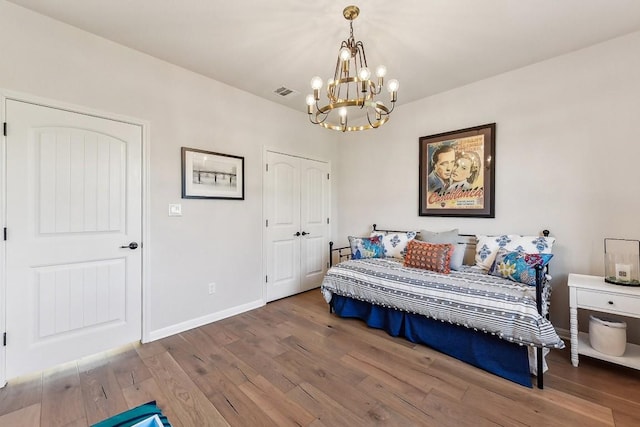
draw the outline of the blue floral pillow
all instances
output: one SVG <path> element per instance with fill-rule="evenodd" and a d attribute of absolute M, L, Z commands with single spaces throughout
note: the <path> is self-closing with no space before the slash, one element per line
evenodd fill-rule
<path fill-rule="evenodd" d="M 417 233 L 415 231 L 399 232 L 387 232 L 385 233 L 377 231 L 371 233 L 371 237 L 377 236 L 381 237 L 384 250 L 384 256 L 396 258 L 403 259 L 407 251 L 407 244 L 416 237 Z"/>
<path fill-rule="evenodd" d="M 476 266 L 480 267 L 487 271 L 491 270 L 499 250 L 523 252 L 532 254 L 539 253 L 550 254 L 555 240 L 556 239 L 552 237 L 509 235 L 499 235 L 493 236 L 477 235 L 477 239 L 475 259 Z"/>
<path fill-rule="evenodd" d="M 505 278 L 525 284 L 535 286 L 536 284 L 536 273 L 535 266 L 539 265 L 546 266 L 554 255 L 550 254 L 544 254 L 538 253 L 532 254 L 516 251 L 508 251 L 501 248 L 497 254 L 494 262 L 489 272 L 492 275 Z"/>
<path fill-rule="evenodd" d="M 377 258 L 384 258 L 384 247 L 382 241 L 382 236 L 362 237 L 357 237 L 349 236 L 349 239 L 351 250 L 352 259 Z"/>

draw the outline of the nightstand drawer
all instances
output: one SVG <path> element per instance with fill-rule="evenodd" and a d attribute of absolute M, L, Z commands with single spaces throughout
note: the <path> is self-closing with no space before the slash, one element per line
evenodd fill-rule
<path fill-rule="evenodd" d="M 587 307 L 607 312 L 616 312 L 622 314 L 626 313 L 633 317 L 637 317 L 640 310 L 640 298 L 627 295 L 617 294 L 613 294 L 609 292 L 603 292 L 581 289 L 577 289 L 577 302 L 579 307 Z"/>

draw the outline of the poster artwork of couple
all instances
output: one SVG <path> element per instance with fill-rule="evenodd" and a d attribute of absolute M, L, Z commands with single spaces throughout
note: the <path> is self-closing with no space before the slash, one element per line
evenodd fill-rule
<path fill-rule="evenodd" d="M 432 209 L 484 209 L 484 174 L 482 163 L 484 156 L 484 135 L 475 135 L 469 137 L 428 144 L 429 173 L 427 177 L 427 208 Z"/>

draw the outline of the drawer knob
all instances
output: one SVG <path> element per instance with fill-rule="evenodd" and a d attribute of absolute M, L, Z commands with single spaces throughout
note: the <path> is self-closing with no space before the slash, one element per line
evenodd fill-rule
<path fill-rule="evenodd" d="M 608 304 L 612 305 L 615 303 L 612 301 L 608 301 Z"/>

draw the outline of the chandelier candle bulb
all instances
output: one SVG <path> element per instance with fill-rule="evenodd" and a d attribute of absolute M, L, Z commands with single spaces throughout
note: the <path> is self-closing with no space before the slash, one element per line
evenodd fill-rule
<path fill-rule="evenodd" d="M 315 101 L 314 95 L 309 94 L 306 98 L 307 108 L 307 112 L 308 114 L 312 114 L 313 112 L 313 107 L 315 103 L 316 99 Z"/>
<path fill-rule="evenodd" d="M 381 65 L 377 67 L 376 71 L 376 75 L 378 78 L 378 91 L 382 91 L 381 90 L 384 85 L 384 78 L 386 74 L 387 68 L 383 65 Z M 376 112 L 377 116 L 380 116 L 377 120 L 380 120 L 381 117 L 380 113 L 377 109 Z"/>
<path fill-rule="evenodd" d="M 321 78 L 317 76 L 316 76 L 312 78 L 311 82 L 311 86 L 313 90 L 313 95 L 316 101 L 318 101 L 320 96 L 320 90 L 322 87 L 323 82 Z"/>
<path fill-rule="evenodd" d="M 389 80 L 387 88 L 388 88 L 388 91 L 391 95 L 391 102 L 395 104 L 397 97 L 397 91 L 399 87 L 399 82 L 395 79 L 391 79 L 393 80 Z"/>
<path fill-rule="evenodd" d="M 346 123 L 347 111 L 345 107 L 341 107 L 339 113 L 341 120 L 341 124 L 345 124 Z"/>
<path fill-rule="evenodd" d="M 391 104 L 389 108 L 374 98 L 381 93 L 387 71 L 386 67 L 381 65 L 376 68 L 377 83 L 371 79 L 372 73 L 368 67 L 363 41 L 356 41 L 353 34 L 353 21 L 358 17 L 360 10 L 357 6 L 346 6 L 343 12 L 343 17 L 349 21 L 350 33 L 349 37 L 341 42 L 333 78 L 327 79 L 326 92 L 328 103 L 320 102 L 320 91 L 322 87 L 322 80 L 317 76 L 312 79 L 311 84 L 313 91 L 313 103 L 307 96 L 307 112 L 311 123 L 319 125 L 327 129 L 342 131 L 357 131 L 378 128 L 389 120 L 397 99 L 398 81 L 393 79 L 389 81 L 388 89 L 391 94 Z M 347 121 L 347 109 L 353 110 L 351 115 Z"/>
<path fill-rule="evenodd" d="M 318 76 L 314 76 L 311 81 L 311 85 L 312 89 L 317 90 L 318 90 L 323 87 L 322 86 L 323 83 L 321 78 Z"/>
<path fill-rule="evenodd" d="M 339 111 L 340 121 L 340 123 L 342 127 L 342 131 L 344 132 L 346 131 L 347 117 L 347 111 L 346 107 L 341 107 Z"/>
<path fill-rule="evenodd" d="M 346 62 L 347 61 L 351 58 L 351 50 L 345 47 L 343 47 L 340 51 L 339 55 L 341 60 Z"/>
<path fill-rule="evenodd" d="M 367 67 L 361 67 L 358 73 L 359 77 L 361 80 L 361 92 L 366 93 L 367 91 L 368 81 L 370 77 L 370 72 Z"/>

